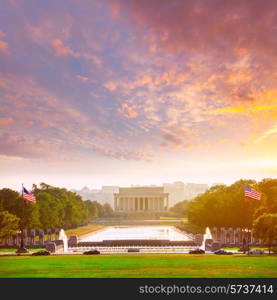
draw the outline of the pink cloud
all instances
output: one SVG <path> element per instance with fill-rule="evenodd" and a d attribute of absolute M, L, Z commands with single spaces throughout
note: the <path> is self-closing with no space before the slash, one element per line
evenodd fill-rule
<path fill-rule="evenodd" d="M 35 124 L 35 122 L 31 121 L 26 121 L 22 124 L 25 124 L 23 125 L 29 128 L 34 126 Z"/>
<path fill-rule="evenodd" d="M 10 119 L 16 120 L 13 127 L 13 131 L 4 134 L 0 139 L 4 141 L 0 147 L 0 154 L 30 158 L 45 158 L 53 160 L 60 159 L 64 161 L 69 157 L 70 162 L 75 157 L 86 160 L 91 152 L 114 159 L 139 160 L 149 160 L 153 157 L 150 146 L 139 150 L 131 150 L 129 141 L 119 135 L 115 135 L 113 131 L 109 128 L 102 127 L 96 124 L 90 116 L 80 111 L 65 101 L 65 99 L 60 99 L 50 91 L 44 89 L 32 78 L 24 78 L 10 75 L 0 76 L 0 80 L 9 87 L 2 96 L 3 109 L 2 113 L 10 116 L 1 121 L 6 125 L 10 123 Z M 123 105 L 123 112 L 126 118 L 133 118 L 136 114 L 134 110 L 128 105 Z M 43 139 L 39 138 L 43 135 Z"/>
<path fill-rule="evenodd" d="M 184 138 L 170 132 L 166 132 L 163 134 L 163 138 L 167 141 L 172 144 L 174 144 L 174 146 L 179 146 L 183 144 L 184 140 Z"/>
<path fill-rule="evenodd" d="M 8 43 L 2 40 L 0 40 L 0 53 L 1 51 L 4 55 L 8 55 L 9 53 L 9 48 Z"/>
<path fill-rule="evenodd" d="M 117 83 L 113 82 L 109 82 L 103 85 L 110 91 L 114 91 L 118 88 Z"/>
<path fill-rule="evenodd" d="M 37 128 L 48 135 L 49 141 L 62 140 L 61 144 L 66 150 L 78 144 L 82 150 L 116 158 L 137 159 L 144 157 L 144 152 L 128 151 L 133 142 L 144 144 L 149 140 L 170 149 L 183 149 L 194 143 L 197 133 L 206 132 L 211 128 L 223 129 L 234 126 L 228 119 L 228 115 L 222 115 L 206 112 L 224 112 L 225 107 L 232 109 L 242 106 L 246 117 L 253 121 L 254 112 L 248 113 L 247 105 L 257 107 L 255 97 L 262 88 L 270 90 L 276 83 L 274 48 L 276 44 L 272 37 L 275 29 L 272 25 L 277 11 L 268 8 L 276 7 L 271 0 L 259 10 L 260 6 L 256 0 L 246 5 L 240 0 L 229 1 L 224 7 L 221 1 L 211 1 L 210 7 L 205 1 L 163 1 L 131 1 L 111 1 L 111 13 L 113 21 L 109 20 L 97 30 L 91 14 L 87 15 L 88 19 L 77 20 L 75 15 L 58 10 L 53 15 L 45 13 L 41 18 L 27 20 L 38 24 L 26 25 L 29 42 L 36 43 L 35 49 L 43 48 L 44 62 L 55 63 L 63 79 L 70 79 L 72 89 L 76 88 L 73 97 L 67 100 L 68 89 L 54 87 L 59 96 L 49 89 L 44 89 L 34 81 L 22 77 L 21 83 L 11 78 L 0 84 L 5 89 L 1 103 L 1 115 L 11 117 L 17 125 L 29 127 L 29 135 Z M 63 59 L 58 60 L 47 54 L 48 50 L 59 57 L 71 56 L 85 64 L 80 74 L 68 75 L 68 70 L 73 70 L 71 64 Z M 261 124 L 265 115 L 273 110 L 264 110 L 254 115 L 259 116 L 260 121 L 256 123 L 238 122 L 243 128 Z M 81 86 L 79 81 L 96 83 L 94 88 L 92 84 L 83 84 L 80 98 L 71 102 Z M 134 140 L 121 142 L 115 136 L 120 134 Z M 50 82 L 47 71 L 42 82 Z M 84 109 L 82 101 L 90 106 L 91 111 Z M 260 100 L 269 105 L 270 101 L 264 98 Z M 114 111 L 119 115 L 111 119 L 111 115 Z M 110 96 L 107 90 L 115 93 Z M 103 15 L 98 15 L 101 22 Z M 88 89 L 87 97 L 83 96 Z M 218 2 L 218 8 L 213 5 Z M 266 37 L 261 37 L 262 31 Z M 204 138 L 210 141 L 208 135 Z M 186 132 L 183 128 L 190 128 Z M 238 129 L 237 136 L 241 135 Z M 265 41 L 264 47 L 261 41 Z"/>
<path fill-rule="evenodd" d="M 6 82 L 2 81 L 0 81 L 0 88 L 4 89 L 8 89 L 9 87 L 9 86 Z"/>
<path fill-rule="evenodd" d="M 53 14 L 49 17 L 42 18 L 39 23 L 34 24 L 28 23 L 26 25 L 26 31 L 27 37 L 35 43 L 44 46 L 49 44 L 53 46 L 53 43 L 56 43 L 59 48 L 60 41 L 67 41 L 71 38 L 72 17 L 67 14 L 56 13 L 58 14 Z"/>
<path fill-rule="evenodd" d="M 197 134 L 196 130 L 184 128 L 177 124 L 166 124 L 161 130 L 162 137 L 163 141 L 160 143 L 160 147 L 164 148 L 169 147 L 174 150 L 187 148 L 191 146 L 194 141 L 195 143 L 196 137 L 197 139 Z"/>
<path fill-rule="evenodd" d="M 110 13 L 113 19 L 115 20 L 119 17 L 120 13 L 120 6 L 119 4 L 115 2 L 111 2 L 109 7 L 110 11 Z"/>
<path fill-rule="evenodd" d="M 6 34 L 0 30 L 0 38 L 2 38 L 6 36 Z"/>
<path fill-rule="evenodd" d="M 8 0 L 8 1 L 13 8 L 19 8 L 21 4 L 21 0 Z"/>
<path fill-rule="evenodd" d="M 0 118 L 0 127 L 3 127 L 9 125 L 13 123 L 13 119 L 11 118 Z"/>
<path fill-rule="evenodd" d="M 171 52 L 179 52 L 181 51 L 213 53 L 221 57 L 233 54 L 236 49 L 245 49 L 244 53 L 250 49 L 258 51 L 264 55 L 269 54 L 273 56 L 276 49 L 276 39 L 271 38 L 277 34 L 275 24 L 277 15 L 276 11 L 277 5 L 275 0 L 268 0 L 265 4 L 258 0 L 246 1 L 242 0 L 228 1 L 216 1 L 212 2 L 206 1 L 188 1 L 176 0 L 173 4 L 167 1 L 154 0 L 150 2 L 146 0 L 137 1 L 133 0 L 127 2 L 118 0 L 120 1 L 116 1 L 118 7 L 116 10 L 126 14 L 125 17 L 129 18 L 130 22 L 134 23 L 136 30 L 148 30 L 148 37 L 151 42 L 151 48 L 154 44 L 159 48 Z"/>
<path fill-rule="evenodd" d="M 6 141 L 0 145 L 0 153 L 9 156 L 15 156 L 27 158 L 45 158 L 50 157 L 54 154 L 52 153 L 51 146 L 48 141 L 29 137 L 24 137 L 24 136 L 9 132 L 3 132 L 0 139 Z"/>
<path fill-rule="evenodd" d="M 136 110 L 135 112 L 132 106 L 131 106 L 127 103 L 123 103 L 119 109 L 117 111 L 120 115 L 124 117 L 129 119 L 134 118 L 136 118 L 138 114 L 137 114 Z"/>
<path fill-rule="evenodd" d="M 56 55 L 61 56 L 72 55 L 73 53 L 73 51 L 68 47 L 66 47 L 60 39 L 54 39 L 52 42 L 52 44 L 55 50 Z"/>
<path fill-rule="evenodd" d="M 76 78 L 80 80 L 81 81 L 87 81 L 90 79 L 88 77 L 82 76 L 78 74 L 77 76 L 76 74 Z"/>
<path fill-rule="evenodd" d="M 144 69 L 143 72 L 138 71 L 135 78 L 126 78 L 119 80 L 114 81 L 110 81 L 104 85 L 108 90 L 113 91 L 120 89 L 127 92 L 138 88 L 146 86 L 151 89 L 160 87 L 169 86 L 176 86 L 182 84 L 188 80 L 188 74 L 184 73 L 178 73 L 173 70 L 164 71 L 166 72 L 152 74 L 152 72 L 146 75 Z"/>

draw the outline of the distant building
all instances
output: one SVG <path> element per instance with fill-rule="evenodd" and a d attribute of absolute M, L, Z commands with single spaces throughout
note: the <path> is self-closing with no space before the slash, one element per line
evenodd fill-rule
<path fill-rule="evenodd" d="M 178 202 L 185 200 L 185 189 L 184 191 L 185 184 L 182 182 L 175 182 L 173 183 L 165 183 L 163 184 L 165 191 L 165 192 L 169 193 L 169 205 L 170 207 L 173 206 Z"/>
<path fill-rule="evenodd" d="M 202 184 L 190 183 L 186 183 L 184 186 L 185 196 L 184 194 L 185 198 L 183 199 L 187 200 L 191 200 L 200 194 L 204 193 L 209 188 L 207 184 Z"/>
<path fill-rule="evenodd" d="M 120 188 L 117 186 L 104 186 L 100 189 L 90 189 L 87 187 L 82 188 L 81 190 L 72 190 L 82 197 L 84 201 L 85 200 L 97 201 L 101 204 L 109 203 L 113 209 L 114 207 L 114 194 L 118 194 L 120 189 L 152 189 L 153 192 L 156 189 L 163 189 L 163 193 L 168 194 L 168 200 L 167 207 L 172 207 L 177 203 L 184 200 L 191 200 L 200 194 L 205 192 L 208 188 L 208 184 L 185 183 L 179 181 L 172 183 L 164 183 L 162 188 L 155 185 L 143 186 L 137 185 L 133 185 L 129 188 Z"/>
<path fill-rule="evenodd" d="M 212 186 L 225 185 L 224 183 L 223 183 L 214 183 L 210 186 L 214 187 Z"/>
<path fill-rule="evenodd" d="M 119 187 L 117 186 L 102 186 L 102 188 L 100 189 L 90 189 L 86 187 L 85 187 L 80 190 L 72 190 L 82 197 L 84 201 L 87 200 L 96 201 L 103 205 L 103 204 L 107 203 L 111 205 L 111 207 L 113 207 L 114 201 L 114 193 L 118 193 Z"/>
<path fill-rule="evenodd" d="M 129 188 L 119 188 L 119 192 L 114 194 L 114 206 L 115 212 L 129 213 L 140 212 L 162 212 L 168 210 L 168 193 L 165 193 L 163 187 L 131 187 Z"/>

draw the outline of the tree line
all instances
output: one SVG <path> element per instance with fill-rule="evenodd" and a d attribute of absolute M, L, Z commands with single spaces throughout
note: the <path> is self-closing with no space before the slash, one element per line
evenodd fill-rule
<path fill-rule="evenodd" d="M 204 227 L 233 227 L 252 228 L 254 221 L 263 214 L 277 214 L 277 179 L 265 179 L 257 183 L 255 180 L 240 180 L 229 186 L 221 185 L 213 186 L 204 193 L 198 196 L 188 203 L 186 212 L 189 222 Z M 248 186 L 254 188 L 257 192 L 261 193 L 261 200 L 256 200 L 244 197 L 244 186 Z"/>
<path fill-rule="evenodd" d="M 41 183 L 39 187 L 37 185 L 33 185 L 32 192 L 35 196 L 37 201 L 36 203 L 27 202 L 23 206 L 23 198 L 18 192 L 7 188 L 0 189 L 0 238 L 9 234 L 14 234 L 16 230 L 23 228 L 27 229 L 72 228 L 87 224 L 91 220 L 98 217 L 106 217 L 111 215 L 113 210 L 109 204 L 102 205 L 95 201 L 83 201 L 81 197 L 75 193 L 63 188 L 54 187 L 44 183 Z"/>
<path fill-rule="evenodd" d="M 273 241 L 277 239 L 277 179 L 272 179 L 268 178 L 258 182 L 251 180 L 240 180 L 229 186 L 223 185 L 213 186 L 204 193 L 196 197 L 191 201 L 185 200 L 176 204 L 171 210 L 174 212 L 178 212 L 187 217 L 190 224 L 202 229 L 206 227 L 234 227 L 253 229 L 254 236 L 262 241 L 269 246 L 269 252 Z M 255 200 L 244 196 L 244 186 L 248 186 L 253 188 L 261 194 L 261 200 Z"/>

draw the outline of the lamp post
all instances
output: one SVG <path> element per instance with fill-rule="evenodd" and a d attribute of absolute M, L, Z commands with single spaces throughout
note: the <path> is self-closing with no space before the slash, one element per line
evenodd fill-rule
<path fill-rule="evenodd" d="M 19 254 L 24 253 L 28 253 L 28 251 L 25 247 L 24 238 L 24 231 L 23 233 L 24 229 L 25 209 L 25 204 L 26 206 L 25 201 L 23 195 L 23 183 L 22 186 L 22 198 L 23 202 L 22 207 L 22 214 L 21 231 L 21 242 L 20 246 L 16 252 L 17 253 Z"/>

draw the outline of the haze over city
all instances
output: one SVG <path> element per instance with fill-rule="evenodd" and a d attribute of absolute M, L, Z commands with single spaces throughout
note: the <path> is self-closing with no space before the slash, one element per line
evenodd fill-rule
<path fill-rule="evenodd" d="M 29 189 L 33 183 L 45 182 L 55 186 L 79 189 L 83 187 L 98 188 L 104 185 L 129 186 L 133 184 L 147 185 L 178 181 L 211 184 L 217 182 L 230 184 L 242 178 L 260 180 L 268 177 L 277 178 L 277 113 L 276 20 L 277 1 L 240 0 L 230 1 L 120 1 L 82 1 L 82 5 L 73 0 L 60 1 L 10 0 L 1 2 L 0 24 L 0 188 L 9 187 L 18 190 L 23 182 Z"/>

